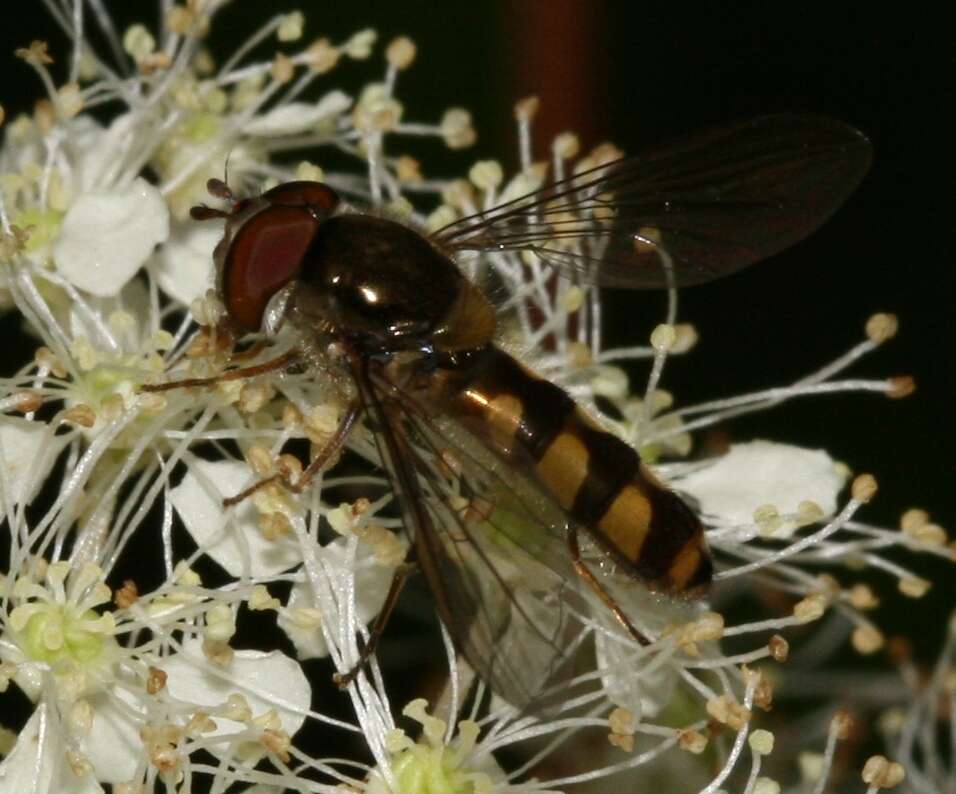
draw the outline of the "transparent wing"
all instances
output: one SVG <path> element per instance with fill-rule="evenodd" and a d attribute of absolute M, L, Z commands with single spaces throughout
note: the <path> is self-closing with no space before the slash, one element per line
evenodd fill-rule
<path fill-rule="evenodd" d="M 575 674 L 576 649 L 586 636 L 579 617 L 587 611 L 564 542 L 566 520 L 559 508 L 516 471 L 505 471 L 493 455 L 450 419 L 429 417 L 392 384 L 369 375 L 360 385 L 367 408 L 375 424 L 382 456 L 399 494 L 405 525 L 413 541 L 418 563 L 431 588 L 440 615 L 467 661 L 494 691 L 517 708 L 538 711 L 547 710 L 555 690 L 561 691 Z"/>
<path fill-rule="evenodd" d="M 864 177 L 871 160 L 871 145 L 862 133 L 840 122 L 817 116 L 773 115 L 719 129 L 631 158 L 623 159 L 591 169 L 490 210 L 454 222 L 431 235 L 438 244 L 450 250 L 531 251 L 556 268 L 603 285 L 634 288 L 661 288 L 671 283 L 693 285 L 726 275 L 774 254 L 812 233 L 839 207 Z"/>

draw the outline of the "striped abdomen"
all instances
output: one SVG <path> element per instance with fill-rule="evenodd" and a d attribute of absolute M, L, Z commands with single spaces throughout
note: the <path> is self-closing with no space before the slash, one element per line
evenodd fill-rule
<path fill-rule="evenodd" d="M 601 428 L 561 388 L 532 374 L 506 353 L 491 347 L 482 353 L 482 365 L 453 399 L 457 413 L 468 419 L 468 427 L 505 460 L 531 474 L 568 515 L 585 529 L 620 562 L 655 590 L 681 592 L 701 589 L 711 582 L 712 568 L 700 521 L 682 500 L 655 480 L 633 448 Z"/>

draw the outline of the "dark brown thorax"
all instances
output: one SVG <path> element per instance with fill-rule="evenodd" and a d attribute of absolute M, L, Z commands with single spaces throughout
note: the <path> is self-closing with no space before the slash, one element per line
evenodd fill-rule
<path fill-rule="evenodd" d="M 304 254 L 293 302 L 301 322 L 312 323 L 320 321 L 330 324 L 333 335 L 343 337 L 364 352 L 379 353 L 417 349 L 427 352 L 434 347 L 433 335 L 442 328 L 467 283 L 454 264 L 417 232 L 391 220 L 363 214 L 344 214 L 326 220 L 318 230 Z"/>

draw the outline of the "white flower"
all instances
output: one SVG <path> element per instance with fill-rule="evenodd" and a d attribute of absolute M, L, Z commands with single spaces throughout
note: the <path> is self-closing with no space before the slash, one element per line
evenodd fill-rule
<path fill-rule="evenodd" d="M 115 618 L 111 612 L 98 613 L 96 609 L 110 600 L 110 591 L 102 581 L 99 569 L 91 565 L 75 573 L 65 561 L 46 566 L 44 586 L 27 577 L 18 577 L 11 588 L 12 602 L 0 636 L 0 660 L 16 666 L 16 682 L 30 697 L 36 699 L 43 691 L 46 677 L 51 676 L 54 689 L 62 698 L 80 697 L 100 689 L 109 682 L 111 668 L 116 659 Z"/>

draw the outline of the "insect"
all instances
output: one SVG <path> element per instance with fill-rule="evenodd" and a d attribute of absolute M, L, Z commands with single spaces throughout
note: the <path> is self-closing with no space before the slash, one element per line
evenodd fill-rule
<path fill-rule="evenodd" d="M 274 332 L 288 322 L 301 340 L 295 350 L 267 364 L 229 371 L 218 379 L 246 377 L 324 358 L 345 370 L 354 386 L 351 401 L 333 438 L 291 487 L 300 491 L 340 447 L 360 417 L 365 417 L 398 500 L 413 556 L 435 596 L 438 612 L 467 660 L 494 690 L 518 706 L 530 703 L 566 660 L 567 617 L 561 606 L 583 588 L 594 592 L 636 639 L 645 641 L 626 613 L 628 586 L 671 595 L 701 593 L 711 584 L 712 566 L 700 518 L 645 467 L 636 451 L 600 426 L 565 391 L 531 371 L 495 344 L 496 309 L 455 263 L 459 252 L 529 252 L 562 274 L 601 286 L 644 288 L 693 285 L 721 277 L 768 257 L 808 235 L 838 208 L 867 171 L 872 150 L 864 135 L 841 123 L 821 117 L 782 115 L 759 118 L 587 171 L 428 234 L 371 213 L 352 211 L 326 184 L 300 181 L 281 184 L 255 198 L 236 200 L 224 182 L 210 180 L 210 192 L 233 203 L 230 211 L 195 206 L 194 219 L 225 218 L 225 234 L 216 250 L 217 286 L 233 330 Z M 401 572 L 373 634 L 375 638 L 405 579 Z M 209 382 L 200 379 L 147 387 L 154 390 Z M 624 586 L 611 593 L 604 567 Z M 598 554 L 582 555 L 581 535 Z"/>

